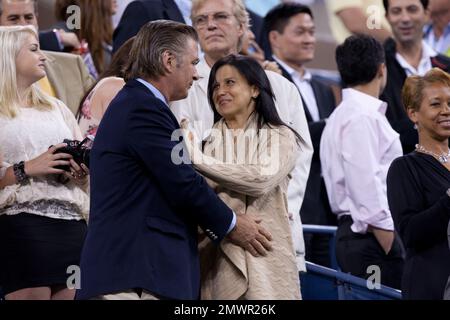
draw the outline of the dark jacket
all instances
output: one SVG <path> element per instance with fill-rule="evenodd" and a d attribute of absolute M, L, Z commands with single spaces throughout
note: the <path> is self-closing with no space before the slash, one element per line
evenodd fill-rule
<path fill-rule="evenodd" d="M 126 8 L 117 27 L 114 32 L 113 37 L 113 52 L 117 51 L 120 46 L 130 38 L 136 35 L 143 25 L 144 25 L 148 22 L 161 19 L 177 21 L 180 22 L 185 23 L 183 16 L 175 2 L 172 0 L 138 0 L 130 3 Z"/>
<path fill-rule="evenodd" d="M 303 223 L 308 224 L 317 224 L 324 225 L 335 224 L 335 216 L 332 214 L 323 178 L 321 174 L 320 151 L 320 141 L 326 123 L 324 119 L 328 118 L 336 106 L 335 99 L 331 88 L 313 76 L 311 80 L 311 84 L 319 111 L 320 121 L 314 121 L 308 109 L 301 93 L 306 119 L 307 119 L 314 150 L 312 162 L 304 198 L 300 213 Z M 294 83 L 293 79 L 283 67 L 278 64 L 285 78 Z"/>
<path fill-rule="evenodd" d="M 59 52 L 63 52 L 63 48 L 60 47 L 60 44 L 56 35 L 55 32 L 51 31 L 42 31 L 40 32 L 39 33 L 39 41 L 41 50 L 52 51 Z"/>
<path fill-rule="evenodd" d="M 216 244 L 223 239 L 231 224 L 232 212 L 216 195 L 201 176 L 188 164 L 177 164 L 179 141 L 171 141 L 171 136 L 180 126 L 168 106 L 155 97 L 144 85 L 135 80 L 130 80 L 118 94 L 108 108 L 99 127 L 90 157 L 91 189 L 91 203 L 88 232 L 81 257 L 81 290 L 77 290 L 77 299 L 88 299 L 99 295 L 120 292 L 135 288 L 142 288 L 158 296 L 173 299 L 195 299 L 199 297 L 200 276 L 197 243 L 197 229 L 199 225 Z"/>
<path fill-rule="evenodd" d="M 263 18 L 256 13 L 248 9 L 246 10 L 249 14 L 250 21 L 251 27 L 252 32 L 254 33 L 256 42 L 261 46 L 261 41 L 263 34 L 262 35 L 263 22 Z"/>

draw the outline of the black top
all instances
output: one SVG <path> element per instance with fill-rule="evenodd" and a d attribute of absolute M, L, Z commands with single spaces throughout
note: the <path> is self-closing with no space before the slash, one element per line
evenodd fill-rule
<path fill-rule="evenodd" d="M 140 0 L 131 2 L 126 8 L 117 27 L 114 32 L 113 37 L 113 52 L 117 51 L 123 43 L 138 33 L 142 26 L 149 22 L 162 19 L 176 21 L 183 23 L 185 22 L 181 12 L 176 4 L 173 0 Z"/>
<path fill-rule="evenodd" d="M 450 273 L 450 252 L 447 240 L 447 228 L 450 217 L 450 197 L 445 193 L 450 186 L 450 171 L 432 156 L 417 152 L 413 152 L 395 160 L 389 170 L 387 180 L 387 193 L 390 208 L 396 229 L 399 233 L 405 246 L 407 253 L 406 261 L 402 283 L 403 296 L 408 299 L 443 299 L 444 289 Z"/>

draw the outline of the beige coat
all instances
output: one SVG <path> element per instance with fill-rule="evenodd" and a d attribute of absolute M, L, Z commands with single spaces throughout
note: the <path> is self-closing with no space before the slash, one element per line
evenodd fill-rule
<path fill-rule="evenodd" d="M 89 74 L 89 72 L 85 64 L 79 55 L 57 52 L 43 51 L 47 58 L 45 67 L 48 79 L 55 91 L 57 98 L 65 103 L 74 115 L 77 111 L 81 100 L 85 94 L 91 87 L 95 81 Z"/>
<path fill-rule="evenodd" d="M 202 299 L 300 299 L 299 279 L 289 221 L 286 195 L 290 173 L 294 167 L 298 156 L 298 146 L 293 132 L 285 127 L 273 129 L 265 126 L 256 135 L 256 116 L 251 116 L 244 131 L 234 139 L 226 133 L 227 127 L 223 119 L 214 126 L 221 141 L 210 138 L 205 146 L 203 155 L 199 150 L 195 151 L 191 144 L 190 151 L 194 165 L 199 172 L 208 178 L 208 182 L 223 201 L 237 213 L 251 215 L 262 219 L 261 225 L 271 232 L 273 250 L 264 257 L 254 257 L 248 252 L 225 239 L 218 248 L 206 236 L 200 244 L 200 254 L 202 274 Z"/>
<path fill-rule="evenodd" d="M 289 212 L 292 213 L 291 230 L 296 251 L 298 271 L 306 271 L 305 261 L 304 257 L 305 253 L 302 224 L 299 212 L 302 204 L 309 174 L 313 150 L 307 121 L 299 92 L 295 85 L 280 75 L 270 71 L 265 71 L 275 96 L 275 105 L 280 118 L 287 124 L 299 133 L 303 139 L 300 143 L 300 147 L 302 151 L 299 156 L 295 168 L 291 173 L 292 177 L 287 194 Z M 183 119 L 188 120 L 199 138 L 202 139 L 207 136 L 214 123 L 213 118 L 213 112 L 207 98 L 207 87 L 211 69 L 203 58 L 197 66 L 200 79 L 193 84 L 186 99 L 176 101 L 171 103 L 170 108 L 180 123 Z"/>

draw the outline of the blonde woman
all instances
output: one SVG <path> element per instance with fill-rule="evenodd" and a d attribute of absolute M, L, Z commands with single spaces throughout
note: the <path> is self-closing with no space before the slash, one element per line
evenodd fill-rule
<path fill-rule="evenodd" d="M 32 26 L 18 27 L 0 27 L 0 131 L 0 156 L 2 160 L 0 174 L 0 284 L 8 300 L 23 299 L 73 299 L 74 291 L 67 288 L 68 268 L 78 264 L 86 228 L 85 216 L 88 210 L 87 177 L 88 170 L 83 164 L 81 168 L 68 154 L 57 151 L 67 145 L 60 143 L 65 139 L 81 139 L 82 137 L 73 114 L 62 102 L 46 95 L 38 89 L 35 83 L 46 75 L 44 67 L 45 57 L 40 50 L 36 30 Z"/>

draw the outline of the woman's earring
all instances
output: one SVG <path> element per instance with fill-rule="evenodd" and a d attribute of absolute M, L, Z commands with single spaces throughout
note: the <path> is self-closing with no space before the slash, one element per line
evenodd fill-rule
<path fill-rule="evenodd" d="M 416 123 L 414 123 L 414 129 L 417 130 L 418 130 L 418 124 Z"/>

